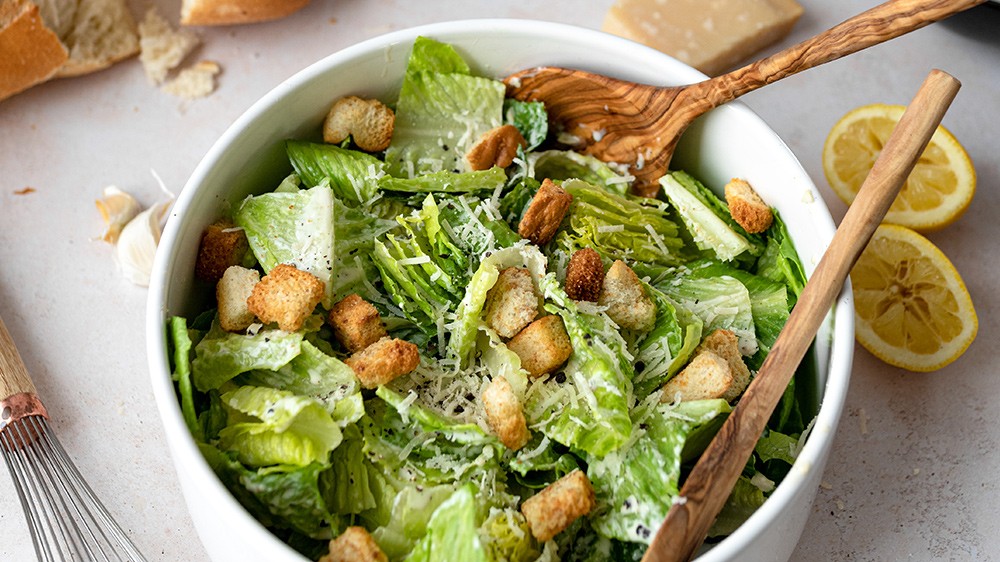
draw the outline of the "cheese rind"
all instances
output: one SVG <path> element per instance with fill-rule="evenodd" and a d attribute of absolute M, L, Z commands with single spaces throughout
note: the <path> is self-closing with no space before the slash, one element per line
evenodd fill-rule
<path fill-rule="evenodd" d="M 630 39 L 659 50 L 680 60 L 709 75 L 719 74 L 786 36 L 804 11 L 795 0 L 617 0 L 607 13 L 603 26 L 604 31 Z"/>

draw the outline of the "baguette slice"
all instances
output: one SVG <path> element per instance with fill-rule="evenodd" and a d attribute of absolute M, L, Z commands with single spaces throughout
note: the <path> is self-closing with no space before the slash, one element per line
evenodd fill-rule
<path fill-rule="evenodd" d="M 8 97 L 53 77 L 68 59 L 68 52 L 55 33 L 46 26 L 40 14 L 38 6 L 26 0 L 0 0 L 0 101 Z"/>
<path fill-rule="evenodd" d="M 223 25 L 253 23 L 282 18 L 299 10 L 308 4 L 310 0 L 183 0 L 181 11 L 181 25 Z"/>
<path fill-rule="evenodd" d="M 71 77 L 98 71 L 139 53 L 140 47 L 136 24 L 127 4 L 126 0 L 79 0 L 72 28 L 64 40 L 71 56 L 56 75 L 62 77 Z"/>

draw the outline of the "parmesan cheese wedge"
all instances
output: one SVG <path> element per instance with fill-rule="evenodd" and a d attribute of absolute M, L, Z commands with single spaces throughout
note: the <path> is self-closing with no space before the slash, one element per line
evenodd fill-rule
<path fill-rule="evenodd" d="M 607 13 L 603 26 L 604 31 L 630 39 L 659 50 L 709 75 L 719 74 L 746 59 L 761 49 L 782 39 L 787 35 L 803 12 L 803 8 L 794 0 L 616 0 Z"/>

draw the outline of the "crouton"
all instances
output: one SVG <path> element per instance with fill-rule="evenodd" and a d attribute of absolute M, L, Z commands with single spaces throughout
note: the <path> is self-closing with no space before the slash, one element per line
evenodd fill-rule
<path fill-rule="evenodd" d="M 541 246 L 547 243 L 553 238 L 569 208 L 572 201 L 572 195 L 553 183 L 550 179 L 545 179 L 531 201 L 518 226 L 518 234 L 537 245 Z"/>
<path fill-rule="evenodd" d="M 738 178 L 734 178 L 724 186 L 724 193 L 730 213 L 734 220 L 749 233 L 758 233 L 763 232 L 769 228 L 773 221 L 773 215 L 770 208 L 746 181 Z"/>
<path fill-rule="evenodd" d="M 195 274 L 200 279 L 214 283 L 220 280 L 228 267 L 241 264 L 249 249 L 249 245 L 244 231 L 230 223 L 220 222 L 208 226 L 203 232 L 195 265 Z"/>
<path fill-rule="evenodd" d="M 604 278 L 602 289 L 598 301 L 599 305 L 607 307 L 606 313 L 612 320 L 622 328 L 638 331 L 649 331 L 655 323 L 657 310 L 655 304 L 646 293 L 642 283 L 632 269 L 621 260 L 617 260 L 612 264 Z"/>
<path fill-rule="evenodd" d="M 388 559 L 365 528 L 357 526 L 351 526 L 329 543 L 329 553 L 320 558 L 318 562 L 388 562 Z"/>
<path fill-rule="evenodd" d="M 488 423 L 494 433 L 507 448 L 515 451 L 520 449 L 530 440 L 530 435 L 520 402 L 509 382 L 503 376 L 496 376 L 487 386 L 482 395 L 482 399 Z"/>
<path fill-rule="evenodd" d="M 376 99 L 363 99 L 356 96 L 347 96 L 338 100 L 333 104 L 324 121 L 323 134 L 324 141 L 328 143 L 339 143 L 351 136 L 355 145 L 365 151 L 372 152 L 385 150 L 390 144 L 394 128 L 395 117 L 393 111 Z"/>
<path fill-rule="evenodd" d="M 706 349 L 696 354 L 686 367 L 663 385 L 661 402 L 684 401 L 722 398 L 735 383 L 727 361 L 712 351 Z"/>
<path fill-rule="evenodd" d="M 418 347 L 414 344 L 403 340 L 390 338 L 386 336 L 360 351 L 356 352 L 346 359 L 345 363 L 353 369 L 363 388 L 370 389 L 386 384 L 399 377 L 413 371 L 418 365 L 420 360 Z"/>
<path fill-rule="evenodd" d="M 231 332 L 242 332 L 253 323 L 255 316 L 249 309 L 247 301 L 256 285 L 260 280 L 260 274 L 257 270 L 244 268 L 240 266 L 230 266 L 216 285 L 217 308 L 220 326 L 225 330 Z"/>
<path fill-rule="evenodd" d="M 600 256 L 596 251 L 588 247 L 574 252 L 569 261 L 567 266 L 565 282 L 565 289 L 567 294 L 571 299 L 583 301 L 597 302 L 604 282 L 605 274 L 604 266 Z"/>
<path fill-rule="evenodd" d="M 522 268 L 510 267 L 501 271 L 494 285 L 487 295 L 484 311 L 486 324 L 504 338 L 510 338 L 514 336 L 535 319 L 538 313 L 538 298 L 535 293 L 534 285 L 529 270 Z"/>
<path fill-rule="evenodd" d="M 520 358 L 521 365 L 533 378 L 554 372 L 572 355 L 573 348 L 565 329 L 562 318 L 557 315 L 549 315 L 536 320 L 523 329 L 507 343 L 507 347 Z"/>
<path fill-rule="evenodd" d="M 327 320 L 331 327 L 337 340 L 351 353 L 358 351 L 388 335 L 384 324 L 376 308 L 357 294 L 351 294 L 337 302 L 329 312 Z"/>
<path fill-rule="evenodd" d="M 550 540 L 580 517 L 589 513 L 595 507 L 595 493 L 589 480 L 582 470 L 576 469 L 551 484 L 535 495 L 524 501 L 521 506 L 521 511 L 529 525 L 533 536 L 541 543 Z"/>
<path fill-rule="evenodd" d="M 722 397 L 731 402 L 740 396 L 749 384 L 750 380 L 750 372 L 741 355 L 737 336 L 729 330 L 717 329 L 704 338 L 696 349 L 695 354 L 705 350 L 712 351 L 727 362 L 734 382 Z"/>
<path fill-rule="evenodd" d="M 515 126 L 507 124 L 490 130 L 485 133 L 470 147 L 465 156 L 470 169 L 474 171 L 490 169 L 495 166 L 503 168 L 510 166 L 517 154 L 518 147 L 527 147 L 527 142 Z"/>
<path fill-rule="evenodd" d="M 280 329 L 288 332 L 300 330 L 306 318 L 310 315 L 321 300 L 324 292 L 324 283 L 311 273 L 300 270 L 288 264 L 280 264 L 275 267 L 256 284 L 247 302 L 249 310 L 265 323 L 277 322 Z"/>

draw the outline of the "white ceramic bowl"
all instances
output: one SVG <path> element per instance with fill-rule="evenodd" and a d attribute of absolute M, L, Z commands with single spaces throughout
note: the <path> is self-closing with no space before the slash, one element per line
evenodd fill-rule
<path fill-rule="evenodd" d="M 290 170 L 281 142 L 288 138 L 315 134 L 332 100 L 348 94 L 395 99 L 412 42 L 419 34 L 454 44 L 478 73 L 497 77 L 538 64 L 572 67 L 652 84 L 672 85 L 694 82 L 704 78 L 699 72 L 661 53 L 614 36 L 560 24 L 518 20 L 473 20 L 449 22 L 394 32 L 344 49 L 299 72 L 259 100 L 226 131 L 198 166 L 178 198 L 160 243 L 150 287 L 147 314 L 147 338 L 152 384 L 182 489 L 197 530 L 213 561 L 306 560 L 273 536 L 237 503 L 203 460 L 183 421 L 170 376 L 165 331 L 168 316 L 196 314 L 206 297 L 193 295 L 193 268 L 201 231 L 232 204 L 251 194 L 272 189 Z M 708 113 L 683 136 L 673 166 L 689 171 L 708 185 L 718 188 L 734 175 L 746 178 L 783 216 L 808 272 L 814 268 L 834 232 L 834 224 L 813 183 L 780 138 L 745 105 L 733 103 Z M 853 317 L 849 291 L 845 291 L 817 337 L 818 400 L 822 404 L 811 434 L 792 470 L 764 505 L 738 531 L 700 557 L 704 562 L 730 560 L 787 560 L 794 548 L 810 511 L 843 406 L 853 351 Z"/>

